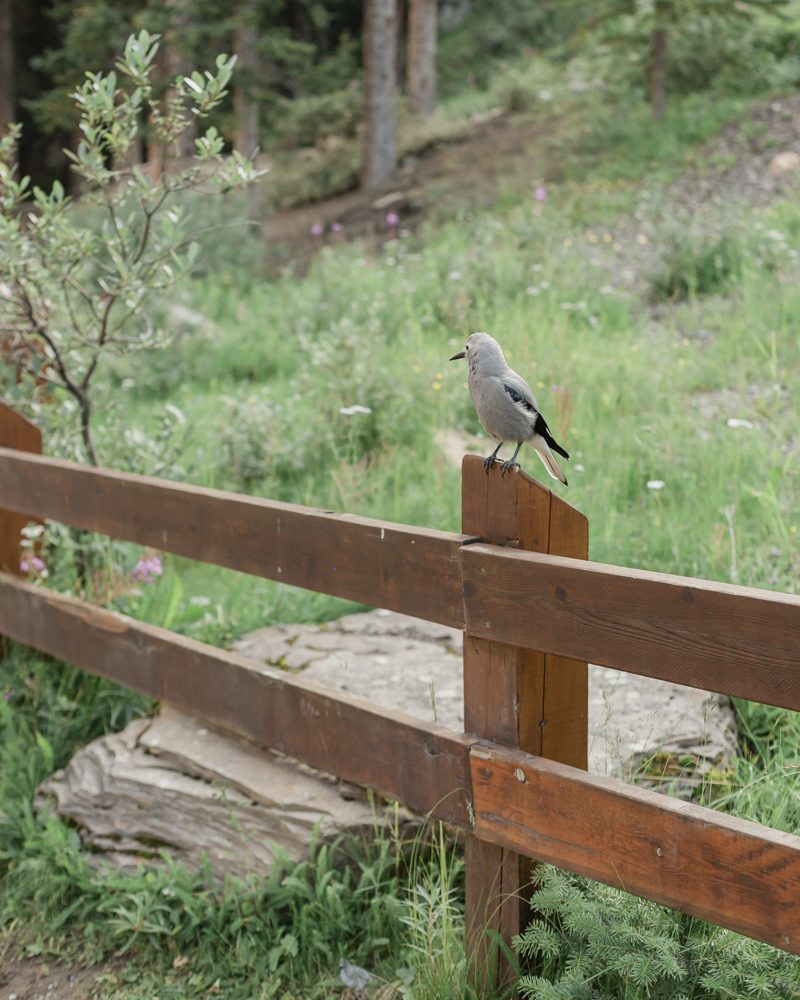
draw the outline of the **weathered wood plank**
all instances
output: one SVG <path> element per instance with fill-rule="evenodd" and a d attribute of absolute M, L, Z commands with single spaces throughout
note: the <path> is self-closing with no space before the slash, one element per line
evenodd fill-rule
<path fill-rule="evenodd" d="M 484 545 L 461 546 L 466 536 L 392 524 L 71 464 L 0 448 L 0 507 L 23 512 L 30 518 L 44 517 L 251 573 L 462 628 L 465 610 L 471 635 L 638 673 L 800 711 L 800 597 Z M 459 556 L 463 567 L 463 605 L 459 574 Z"/>
<path fill-rule="evenodd" d="M 168 551 L 175 554 L 463 629 L 459 554 L 463 535 L 379 521 L 104 469 L 98 469 L 0 448 L 0 507 Z"/>
<path fill-rule="evenodd" d="M 521 748 L 559 762 L 586 770 L 588 766 L 588 662 L 546 653 L 544 666 L 542 707 L 538 720 L 541 741 L 538 750 L 520 743 Z M 589 533 L 588 518 L 556 494 L 551 494 L 548 554 L 587 560 L 589 552 Z"/>
<path fill-rule="evenodd" d="M 468 829 L 470 821 L 466 803 L 471 789 L 477 836 L 498 848 L 545 860 L 800 954 L 800 838 L 513 750 L 377 708 L 364 701 L 255 664 L 249 660 L 29 584 L 7 574 L 0 574 L 0 630 L 31 646 L 128 685 L 263 746 L 272 747 L 427 813 Z"/>
<path fill-rule="evenodd" d="M 488 744 L 476 744 L 471 751 L 473 796 L 477 835 L 499 846 L 537 858 L 720 925 L 800 955 L 800 838 L 633 786 L 592 775 L 575 768 Z"/>
<path fill-rule="evenodd" d="M 7 405 L 0 402 L 0 447 L 40 454 L 42 447 L 42 437 L 40 429 Z M 21 531 L 33 518 L 12 509 L 0 509 L 0 571 L 19 573 Z M 0 501 L 0 508 L 4 505 Z"/>
<path fill-rule="evenodd" d="M 383 796 L 462 827 L 468 827 L 469 738 L 399 713 L 380 709 L 366 701 L 266 667 L 237 654 L 215 648 L 24 582 L 0 573 L 0 631 L 18 641 L 158 699 L 262 746 L 276 749 L 350 781 L 373 788 Z"/>
<path fill-rule="evenodd" d="M 500 744 L 551 757 L 573 765 L 586 766 L 588 710 L 588 666 L 503 642 L 486 640 L 467 634 L 464 641 L 464 730 Z M 517 467 L 504 475 L 497 464 L 487 473 L 479 456 L 467 455 L 462 461 L 462 531 L 496 545 L 582 557 L 588 556 L 588 522 L 582 514 Z M 466 855 L 468 948 L 473 961 L 473 980 L 480 987 L 482 977 L 491 976 L 495 989 L 511 981 L 514 975 L 505 955 L 488 945 L 483 929 L 498 930 L 509 948 L 530 915 L 524 893 L 530 874 L 530 862 L 509 850 L 489 850 L 468 834 Z"/>
<path fill-rule="evenodd" d="M 469 634 L 619 669 L 800 711 L 800 597 L 761 590 L 476 544 L 463 547 L 462 556 L 466 625 Z"/>

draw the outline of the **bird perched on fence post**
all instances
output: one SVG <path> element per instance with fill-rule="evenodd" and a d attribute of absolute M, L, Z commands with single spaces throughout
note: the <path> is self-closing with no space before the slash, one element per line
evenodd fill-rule
<path fill-rule="evenodd" d="M 568 460 L 569 455 L 555 440 L 539 410 L 534 396 L 527 382 L 507 365 L 502 349 L 497 341 L 485 332 L 475 332 L 467 339 L 464 349 L 453 356 L 450 361 L 466 358 L 469 366 L 468 383 L 470 393 L 481 423 L 488 434 L 499 443 L 493 453 L 483 461 L 488 476 L 503 443 L 516 443 L 517 447 L 512 459 L 502 463 L 502 475 L 517 465 L 516 459 L 523 443 L 528 442 L 533 446 L 551 477 L 567 485 L 567 480 L 553 454 L 553 450 Z"/>

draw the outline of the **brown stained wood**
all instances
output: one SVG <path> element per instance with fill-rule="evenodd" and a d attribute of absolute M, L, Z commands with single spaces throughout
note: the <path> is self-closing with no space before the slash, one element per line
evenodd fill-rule
<path fill-rule="evenodd" d="M 459 558 L 464 536 L 331 512 L 104 469 L 96 469 L 48 458 L 25 456 L 0 447 L 0 506 L 166 551 L 178 555 L 460 628 L 464 628 Z"/>
<path fill-rule="evenodd" d="M 468 834 L 465 838 L 465 899 L 466 933 L 471 959 L 473 983 L 479 996 L 492 990 L 497 978 L 497 948 L 486 931 L 500 932 L 503 897 L 503 858 L 508 852 L 501 847 Z"/>
<path fill-rule="evenodd" d="M 262 746 L 276 749 L 354 783 L 373 788 L 383 796 L 458 826 L 469 827 L 468 799 L 469 783 L 468 737 L 399 713 L 381 709 L 366 701 L 255 663 L 248 659 L 22 581 L 7 574 L 0 574 L 0 632 L 22 643 L 134 689 Z"/>
<path fill-rule="evenodd" d="M 588 662 L 547 654 L 545 658 L 542 709 L 539 724 L 541 735 L 540 749 L 536 752 L 521 744 L 521 748 L 559 762 L 584 769 L 588 769 Z M 549 542 L 547 550 L 549 554 L 587 560 L 588 556 L 589 536 L 588 519 L 556 494 L 552 494 L 550 509 Z"/>
<path fill-rule="evenodd" d="M 586 773 L 578 769 L 501 747 L 479 744 L 471 750 L 473 798 L 477 835 L 500 846 L 559 866 L 749 936 L 800 955 L 800 838 L 630 785 Z"/>
<path fill-rule="evenodd" d="M 40 454 L 42 446 L 42 436 L 39 428 L 5 404 L 0 401 L 0 447 Z M 10 509 L 0 509 L 0 570 L 19 574 L 21 531 L 33 518 Z"/>
<path fill-rule="evenodd" d="M 241 657 L 0 574 L 0 630 L 21 642 L 132 687 L 259 744 L 279 750 L 459 826 L 470 824 L 466 800 L 471 789 L 476 834 L 489 845 L 479 853 L 490 861 L 499 850 L 539 858 L 800 954 L 800 838 L 501 746 L 483 742 L 373 706 L 364 701 L 267 668 Z M 471 881 L 468 869 L 467 882 L 472 901 L 487 883 Z M 510 884 L 501 863 L 499 889 Z"/>
<path fill-rule="evenodd" d="M 732 585 L 480 545 L 468 545 L 463 548 L 462 561 L 467 630 L 472 636 L 498 640 L 686 685 L 800 711 L 800 597 Z"/>
<path fill-rule="evenodd" d="M 466 731 L 501 744 L 539 754 L 546 752 L 569 763 L 586 765 L 588 710 L 588 667 L 498 641 L 488 641 L 469 634 L 464 639 L 464 718 Z M 585 517 L 518 468 L 503 475 L 498 463 L 486 474 L 481 458 L 466 455 L 462 463 L 462 531 L 499 546 L 546 552 L 552 548 L 577 556 L 588 556 L 588 529 Z M 467 883 L 475 888 L 467 897 L 468 938 L 475 983 L 479 985 L 487 962 L 493 954 L 493 984 L 498 987 L 510 981 L 513 975 L 505 955 L 495 955 L 495 946 L 488 946 L 482 923 L 486 916 L 484 901 L 491 898 L 497 911 L 497 921 L 487 927 L 499 931 L 507 946 L 523 930 L 529 913 L 524 896 L 530 877 L 530 864 L 510 850 L 488 853 L 475 847 L 467 851 Z"/>

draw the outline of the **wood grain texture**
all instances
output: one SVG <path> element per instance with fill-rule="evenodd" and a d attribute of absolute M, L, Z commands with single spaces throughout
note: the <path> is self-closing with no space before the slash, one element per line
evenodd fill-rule
<path fill-rule="evenodd" d="M 383 796 L 455 825 L 471 828 L 467 806 L 469 783 L 468 737 L 399 713 L 384 710 L 365 701 L 262 665 L 237 654 L 221 650 L 30 584 L 0 573 L 0 631 L 18 641 L 155 698 L 262 746 L 273 748 L 357 784 L 373 788 Z"/>
<path fill-rule="evenodd" d="M 459 552 L 464 536 L 331 512 L 104 469 L 100 470 L 48 458 L 22 455 L 0 447 L 0 506 L 195 559 L 463 629 Z"/>
<path fill-rule="evenodd" d="M 465 838 L 465 906 L 466 934 L 471 962 L 471 978 L 478 996 L 493 991 L 497 980 L 497 947 L 486 931 L 500 932 L 503 895 L 504 855 L 517 856 L 490 842 L 481 840 L 468 833 Z"/>
<path fill-rule="evenodd" d="M 540 755 L 584 770 L 588 768 L 588 660 L 576 660 L 547 653 L 544 658 L 543 697 L 539 725 L 541 741 L 538 751 Z M 587 518 L 556 494 L 552 494 L 550 508 L 548 554 L 588 560 L 589 532 Z M 520 748 L 533 752 L 524 745 Z"/>
<path fill-rule="evenodd" d="M 473 796 L 477 836 L 498 845 L 548 862 L 787 950 L 800 955 L 800 838 L 633 786 L 588 774 L 582 770 L 485 743 L 471 749 Z"/>
<path fill-rule="evenodd" d="M 544 753 L 571 764 L 586 766 L 588 713 L 588 666 L 514 645 L 475 637 L 467 631 L 464 641 L 464 730 L 501 744 L 539 754 Z M 588 554 L 588 525 L 585 517 L 517 467 L 504 475 L 498 463 L 487 473 L 479 457 L 466 455 L 462 463 L 462 531 L 496 545 L 518 550 L 552 551 L 585 558 Z M 530 862 L 509 850 L 488 851 L 468 836 L 466 911 L 473 980 L 477 988 L 488 985 L 482 980 L 488 975 L 495 989 L 506 985 L 514 978 L 507 957 L 487 942 L 485 930 L 496 930 L 510 948 L 513 937 L 523 931 L 529 914 L 525 896 L 531 873 Z"/>
<path fill-rule="evenodd" d="M 466 801 L 471 789 L 476 835 L 502 851 L 539 858 L 800 954 L 800 839 L 703 808 L 415 720 L 220 650 L 29 584 L 7 574 L 0 574 L 0 630 L 21 642 L 132 687 L 261 745 L 279 750 L 459 826 L 471 829 Z"/>
<path fill-rule="evenodd" d="M 8 406 L 0 402 L 0 447 L 32 453 L 40 454 L 42 447 L 42 437 L 40 429 Z M 0 509 L 0 570 L 19 574 L 21 531 L 33 518 L 12 509 Z"/>
<path fill-rule="evenodd" d="M 467 629 L 473 635 L 517 644 L 691 686 L 800 711 L 800 597 L 725 584 L 484 546 L 465 546 L 462 559 Z"/>

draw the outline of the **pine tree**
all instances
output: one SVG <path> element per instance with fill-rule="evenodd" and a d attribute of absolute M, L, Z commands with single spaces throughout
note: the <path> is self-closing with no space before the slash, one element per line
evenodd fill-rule
<path fill-rule="evenodd" d="M 746 997 L 761 1000 L 789 1000 L 800 992 L 800 960 L 777 949 L 551 866 L 537 868 L 537 887 L 530 904 L 537 916 L 514 943 L 521 959 L 533 960 L 538 974 L 522 976 L 518 989 L 524 1000 L 719 1000 Z"/>
<path fill-rule="evenodd" d="M 776 14 L 787 5 L 788 0 L 673 0 L 652 0 L 648 3 L 642 3 L 637 0 L 601 0 L 588 8 L 592 23 L 600 23 L 627 16 L 637 21 L 646 31 L 650 40 L 650 97 L 654 117 L 659 120 L 664 119 L 667 76 L 667 59 L 670 38 L 683 30 L 697 17 L 710 17 L 725 21 L 748 22 L 760 11 Z M 583 0 L 576 0 L 582 6 Z"/>

